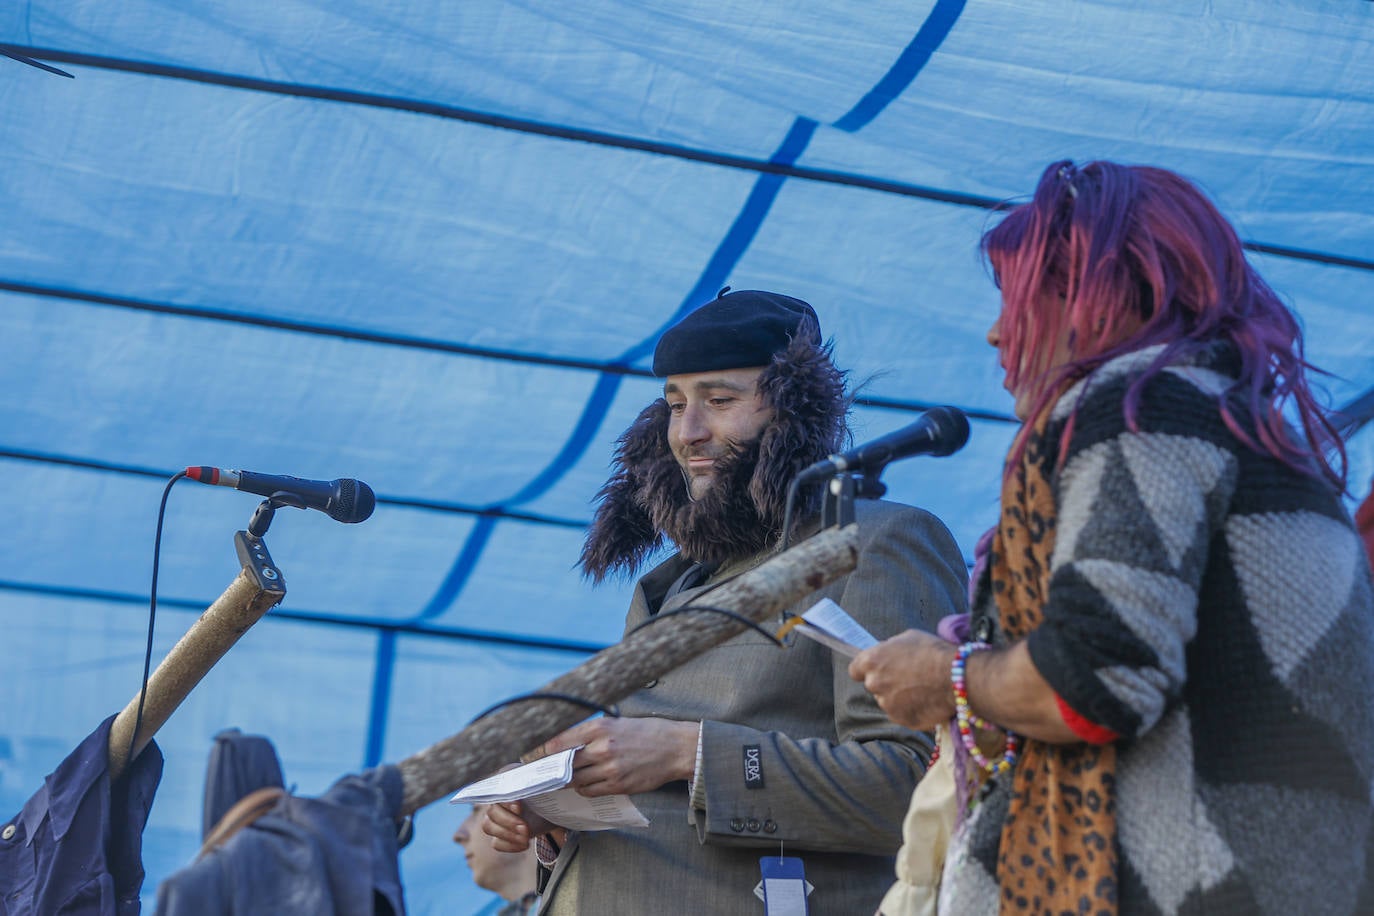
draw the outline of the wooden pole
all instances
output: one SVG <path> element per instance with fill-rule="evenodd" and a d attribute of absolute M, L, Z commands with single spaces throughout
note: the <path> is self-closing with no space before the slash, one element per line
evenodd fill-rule
<path fill-rule="evenodd" d="M 246 560 L 244 568 L 226 590 L 198 619 L 177 643 L 149 677 L 141 722 L 131 756 L 130 747 L 138 712 L 139 696 L 135 695 L 111 725 L 108 747 L 109 771 L 112 781 L 122 775 L 131 759 L 136 758 L 189 693 L 245 632 L 285 596 L 284 586 L 265 582 Z"/>
<path fill-rule="evenodd" d="M 409 814 L 516 760 L 521 754 L 589 716 L 589 708 L 562 700 L 540 698 L 501 707 L 459 732 L 399 762 L 404 784 L 402 814 Z M 636 691 L 644 684 L 744 630 L 748 625 L 722 614 L 705 612 L 670 616 L 638 630 L 535 692 L 565 694 L 606 707 Z M 727 609 L 757 623 L 764 622 L 826 584 L 856 568 L 858 555 L 857 527 L 829 528 L 745 573 L 698 597 L 694 603 Z"/>

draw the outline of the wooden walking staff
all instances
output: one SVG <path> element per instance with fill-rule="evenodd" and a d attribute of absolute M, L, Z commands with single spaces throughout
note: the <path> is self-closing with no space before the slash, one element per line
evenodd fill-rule
<path fill-rule="evenodd" d="M 496 709 L 458 733 L 398 763 L 405 784 L 401 814 L 409 814 L 516 760 L 521 754 L 589 716 L 589 707 L 556 699 L 534 698 Z M 705 611 L 668 616 L 641 628 L 535 692 L 573 696 L 599 706 L 609 706 L 681 664 L 743 631 L 748 625 L 724 614 Z M 761 624 L 819 588 L 856 568 L 858 556 L 857 527 L 850 525 L 844 528 L 829 528 L 747 572 L 703 594 L 694 603 L 728 610 Z"/>
<path fill-rule="evenodd" d="M 204 612 L 177 643 L 149 677 L 141 720 L 138 715 L 140 696 L 136 694 L 111 725 L 108 745 L 109 773 L 112 781 L 123 773 L 131 759 L 137 758 L 155 734 L 192 690 L 250 627 L 285 597 L 285 585 L 261 538 L 240 530 L 235 536 L 235 545 L 242 564 L 241 572 L 218 599 Z M 136 723 L 139 730 L 130 755 L 130 748 Z"/>

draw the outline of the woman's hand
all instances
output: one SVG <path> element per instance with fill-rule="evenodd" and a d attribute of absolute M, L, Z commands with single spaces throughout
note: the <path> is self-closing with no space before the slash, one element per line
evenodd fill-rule
<path fill-rule="evenodd" d="M 955 711 L 950 675 L 951 664 L 956 654 L 956 647 L 940 637 L 914 629 L 908 630 L 859 653 L 851 662 L 848 669 L 850 677 L 864 685 L 892 721 L 909 728 L 927 730 L 952 718 Z"/>
<path fill-rule="evenodd" d="M 851 662 L 848 674 L 874 694 L 881 709 L 896 723 L 915 729 L 927 730 L 954 717 L 955 707 L 949 669 L 958 649 L 945 639 L 920 631 L 908 630 L 858 654 Z M 1033 664 L 1025 639 L 1006 647 L 974 652 L 968 658 L 965 674 L 971 711 L 1002 728 L 1049 743 L 1075 743 L 1085 740 L 1065 722 L 1055 693 Z M 978 734 L 980 744 L 985 750 L 999 739 L 997 730 Z M 1105 740 L 1116 740 L 1108 732 Z"/>

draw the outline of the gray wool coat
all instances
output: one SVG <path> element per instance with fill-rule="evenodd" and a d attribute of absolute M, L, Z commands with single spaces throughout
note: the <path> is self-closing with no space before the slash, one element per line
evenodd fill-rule
<path fill-rule="evenodd" d="M 1082 898 L 1112 892 L 1121 916 L 1244 916 L 1285 913 L 1362 916 L 1374 913 L 1374 594 L 1365 550 L 1334 487 L 1241 444 L 1219 414 L 1218 400 L 1234 382 L 1238 355 L 1227 346 L 1176 361 L 1145 384 L 1134 430 L 1122 410 L 1128 388 L 1162 351 L 1154 346 L 1120 356 L 1063 394 L 1055 406 L 1045 440 L 1055 449 L 1071 410 L 1076 422 L 1052 484 L 1058 515 L 1044 621 L 1028 638 L 1035 667 L 1066 704 L 1089 721 L 1119 734 L 1114 802 L 1118 863 L 1116 888 L 1086 888 Z M 940 896 L 941 913 L 996 914 L 1001 906 L 996 870 L 1015 771 L 993 780 L 949 846 Z M 1004 643 L 988 577 L 977 590 L 973 624 L 993 623 L 993 643 Z"/>
<path fill-rule="evenodd" d="M 894 878 L 893 856 L 900 845 L 902 817 L 931 750 L 928 736 L 891 724 L 864 688 L 847 677 L 847 659 L 805 637 L 782 649 L 752 629 L 694 659 L 641 689 L 620 705 L 621 714 L 702 722 L 702 756 L 697 783 L 675 782 L 632 798 L 651 823 L 648 828 L 580 833 L 566 843 L 544 894 L 540 914 L 762 914 L 763 906 L 753 890 L 760 880 L 761 855 L 800 856 L 813 893 L 808 897 L 811 916 L 872 913 Z M 860 500 L 855 503 L 861 546 L 858 568 L 790 609 L 799 614 L 821 597 L 830 597 L 880 640 L 912 627 L 933 630 L 940 617 L 966 610 L 966 570 L 961 553 L 944 524 L 925 511 L 894 503 Z M 690 563 L 676 555 L 640 578 L 626 619 L 627 631 L 643 622 Z M 709 582 L 674 595 L 661 608 L 670 611 L 709 591 Z M 763 555 L 719 571 L 717 582 L 767 559 Z"/>

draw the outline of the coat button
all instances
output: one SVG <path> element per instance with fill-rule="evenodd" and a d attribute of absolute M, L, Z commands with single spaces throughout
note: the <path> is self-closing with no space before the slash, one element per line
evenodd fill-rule
<path fill-rule="evenodd" d="M 657 686 L 660 681 L 656 678 L 649 681 L 644 685 L 644 689 L 651 689 Z"/>
<path fill-rule="evenodd" d="M 751 832 L 758 833 L 761 827 L 761 823 L 758 819 L 752 818 L 747 821 L 747 829 Z"/>
<path fill-rule="evenodd" d="M 763 823 L 763 832 L 770 834 L 777 832 L 778 826 L 776 822 L 770 818 L 765 820 Z"/>
<path fill-rule="evenodd" d="M 0 839 L 8 841 L 14 836 L 17 830 L 16 826 L 12 824 L 4 826 L 3 831 L 0 831 Z"/>
<path fill-rule="evenodd" d="M 737 833 L 742 832 L 744 828 L 744 824 L 743 820 L 737 818 L 731 820 L 729 825 L 732 830 Z"/>

